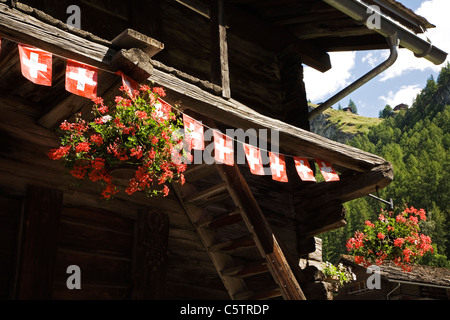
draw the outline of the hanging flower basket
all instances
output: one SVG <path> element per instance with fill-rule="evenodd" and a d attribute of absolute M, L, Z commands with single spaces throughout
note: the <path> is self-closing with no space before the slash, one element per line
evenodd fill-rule
<path fill-rule="evenodd" d="M 148 85 L 144 85 L 130 95 L 125 88 L 121 88 L 123 95 L 115 97 L 115 104 L 111 106 L 105 105 L 102 98 L 95 98 L 92 111 L 94 118 L 90 123 L 81 118 L 81 114 L 77 114 L 74 122 L 63 121 L 60 126 L 62 133 L 60 147 L 49 152 L 48 156 L 54 160 L 63 160 L 71 175 L 77 179 L 98 182 L 103 185 L 102 198 L 109 199 L 120 190 L 117 186 L 123 186 L 127 194 L 131 195 L 136 192 L 144 192 L 149 196 L 162 195 L 167 196 L 169 192 L 168 184 L 175 180 L 184 184 L 184 177 L 182 173 L 187 168 L 182 159 L 184 150 L 179 147 L 183 137 L 182 123 L 173 112 L 172 108 L 159 99 L 165 96 L 164 89 L 157 87 L 151 89 Z"/>

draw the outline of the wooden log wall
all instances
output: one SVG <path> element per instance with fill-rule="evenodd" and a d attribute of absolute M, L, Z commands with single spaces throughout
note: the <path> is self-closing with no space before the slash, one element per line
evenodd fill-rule
<path fill-rule="evenodd" d="M 7 299 L 12 295 L 14 279 L 14 272 L 17 242 L 17 233 L 19 221 L 19 214 L 21 207 L 21 199 L 6 197 L 3 193 L 0 197 L 0 274 L 0 299 L 3 300 Z"/>

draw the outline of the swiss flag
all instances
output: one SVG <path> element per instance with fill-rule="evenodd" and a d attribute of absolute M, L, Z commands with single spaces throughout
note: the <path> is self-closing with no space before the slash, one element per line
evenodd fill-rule
<path fill-rule="evenodd" d="M 169 113 L 171 112 L 172 108 L 168 103 L 163 100 L 159 98 L 158 98 L 154 105 L 155 107 L 155 111 L 157 116 L 167 120 L 169 117 Z"/>
<path fill-rule="evenodd" d="M 243 143 L 243 145 L 247 161 L 249 165 L 251 173 L 257 175 L 264 175 L 264 170 L 261 157 L 260 150 L 257 148 L 253 146 Z"/>
<path fill-rule="evenodd" d="M 83 64 L 73 60 L 67 60 L 66 75 L 66 90 L 72 93 L 91 99 L 97 98 L 97 86 L 98 68 Z"/>
<path fill-rule="evenodd" d="M 269 152 L 270 162 L 270 167 L 272 174 L 272 179 L 281 182 L 288 182 L 288 180 L 284 155 L 280 155 L 275 153 Z"/>
<path fill-rule="evenodd" d="M 116 74 L 120 75 L 122 78 L 122 83 L 124 88 L 130 97 L 133 99 L 135 98 L 134 91 L 140 90 L 139 89 L 139 84 L 134 80 L 127 76 L 121 71 L 117 71 Z"/>
<path fill-rule="evenodd" d="M 21 65 L 21 70 L 24 77 L 34 83 L 40 85 L 51 86 L 52 82 L 52 54 L 43 50 L 25 45 L 19 43 L 18 47 Z"/>
<path fill-rule="evenodd" d="M 311 168 L 308 159 L 300 157 L 294 157 L 295 166 L 296 170 L 302 181 L 316 181 L 315 176 L 314 178 L 314 173 Z"/>
<path fill-rule="evenodd" d="M 323 176 L 325 180 L 325 181 L 329 182 L 330 181 L 340 181 L 339 176 L 332 167 L 331 163 L 328 162 L 323 160 L 317 159 L 316 160 L 316 161 Z"/>
<path fill-rule="evenodd" d="M 204 150 L 205 147 L 204 142 L 204 138 L 203 125 L 199 122 L 192 118 L 184 114 L 183 115 L 183 120 L 184 126 L 185 136 L 190 148 L 198 150 Z"/>
<path fill-rule="evenodd" d="M 217 131 L 213 131 L 214 139 L 215 155 L 215 159 L 217 162 L 232 166 L 234 165 L 234 155 L 233 140 L 229 137 Z"/>

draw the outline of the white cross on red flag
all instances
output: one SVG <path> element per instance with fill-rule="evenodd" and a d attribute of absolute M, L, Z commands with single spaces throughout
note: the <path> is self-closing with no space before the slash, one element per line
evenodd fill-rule
<path fill-rule="evenodd" d="M 264 175 L 264 170 L 262 162 L 261 154 L 259 149 L 253 146 L 243 143 L 243 145 L 247 161 L 250 168 L 251 173 L 257 175 Z"/>
<path fill-rule="evenodd" d="M 168 120 L 169 118 L 169 113 L 171 112 L 171 108 L 173 108 L 169 104 L 160 98 L 158 98 L 154 105 L 155 106 L 155 110 L 157 117 L 164 118 L 162 119 Z"/>
<path fill-rule="evenodd" d="M 52 86 L 52 54 L 43 50 L 22 44 L 19 44 L 18 46 L 21 65 L 21 70 L 24 77 L 35 84 L 48 86 Z"/>
<path fill-rule="evenodd" d="M 134 91 L 140 90 L 139 89 L 139 84 L 134 80 L 127 76 L 121 71 L 117 71 L 116 74 L 120 75 L 122 78 L 122 83 L 124 88 L 128 94 L 133 100 L 135 97 Z"/>
<path fill-rule="evenodd" d="M 183 113 L 183 119 L 185 135 L 187 141 L 190 149 L 200 150 L 204 150 L 205 146 L 204 145 L 204 140 L 203 125 L 199 122 Z"/>
<path fill-rule="evenodd" d="M 233 140 L 229 137 L 217 131 L 213 131 L 214 139 L 214 143 L 215 153 L 214 157 L 217 162 L 232 166 L 234 165 L 234 155 Z"/>
<path fill-rule="evenodd" d="M 314 173 L 311 168 L 308 159 L 300 157 L 294 157 L 295 167 L 299 176 L 300 177 L 302 181 L 316 181 L 315 176 L 314 178 Z"/>
<path fill-rule="evenodd" d="M 270 167 L 272 175 L 273 180 L 281 182 L 288 182 L 288 180 L 285 161 L 284 155 L 277 154 L 272 152 L 269 152 L 270 162 Z"/>
<path fill-rule="evenodd" d="M 98 68 L 83 64 L 73 60 L 67 60 L 66 75 L 66 90 L 72 93 L 88 98 L 93 99 L 97 97 L 97 86 Z"/>
<path fill-rule="evenodd" d="M 339 176 L 333 168 L 330 162 L 318 159 L 316 159 L 316 161 L 323 176 L 325 180 L 325 181 L 329 182 L 330 181 L 340 181 Z"/>

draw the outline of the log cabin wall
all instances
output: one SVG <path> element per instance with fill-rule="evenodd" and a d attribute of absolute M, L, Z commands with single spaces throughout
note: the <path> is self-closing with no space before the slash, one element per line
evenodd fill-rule
<path fill-rule="evenodd" d="M 97 186 L 90 184 L 77 185 L 68 175 L 62 164 L 48 159 L 47 152 L 59 143 L 55 133 L 36 124 L 39 112 L 36 105 L 2 95 L 0 99 L 0 146 L 0 263 L 0 299 L 120 299 L 139 298 L 136 282 L 143 281 L 136 269 L 134 251 L 139 243 L 135 230 L 139 212 L 152 210 L 167 216 L 169 225 L 167 255 L 165 270 L 161 270 L 166 279 L 164 291 L 157 298 L 176 299 L 227 299 L 227 294 L 204 248 L 201 244 L 190 221 L 173 194 L 167 198 L 150 199 L 141 195 L 130 197 L 124 193 L 111 201 L 100 200 Z M 33 213 L 38 205 L 28 205 L 30 185 L 34 189 L 52 190 L 62 195 L 62 206 L 58 215 L 51 215 L 44 219 L 45 214 L 50 210 L 45 208 Z M 52 247 L 53 254 L 43 257 L 52 272 L 33 264 L 33 245 Z M 81 270 L 81 290 L 68 290 L 66 284 L 69 274 L 65 271 L 69 265 L 78 265 Z M 35 239 L 23 239 L 26 225 L 35 225 L 34 234 L 54 234 L 54 238 L 40 242 Z M 42 231 L 41 219 L 48 220 L 55 232 Z M 34 216 L 25 215 L 24 207 Z M 31 278 L 24 278 L 31 273 L 35 275 Z M 11 59 L 10 64 L 18 62 Z M 28 249 L 23 248 L 28 242 Z"/>
<path fill-rule="evenodd" d="M 126 2 L 118 0 L 110 1 L 102 0 L 98 1 L 84 0 L 79 5 L 81 12 L 81 28 L 104 39 L 111 40 L 127 28 L 131 28 L 150 36 L 164 44 L 164 50 L 157 54 L 154 59 L 202 80 L 211 81 L 211 46 L 210 19 L 173 0 L 155 1 L 136 1 Z M 227 28 L 228 53 L 231 93 L 233 98 L 266 115 L 309 130 L 307 118 L 307 103 L 303 79 L 301 60 L 298 54 L 294 59 L 281 48 L 271 49 L 252 40 L 252 34 L 244 34 L 239 26 Z M 72 2 L 63 0 L 57 2 L 33 0 L 24 0 L 23 2 L 65 22 L 69 16 L 65 11 Z M 209 12 L 208 2 L 201 2 L 204 6 L 204 11 Z M 258 29 L 254 33 L 262 33 Z"/>

